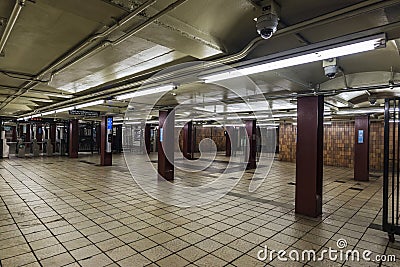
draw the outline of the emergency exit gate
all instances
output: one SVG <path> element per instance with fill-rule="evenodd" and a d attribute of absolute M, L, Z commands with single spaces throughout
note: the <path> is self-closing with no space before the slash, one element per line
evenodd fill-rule
<path fill-rule="evenodd" d="M 400 98 L 391 98 L 385 100 L 385 111 L 384 134 L 384 158 L 383 203 L 383 230 L 388 233 L 390 241 L 394 242 L 395 236 L 400 234 L 399 215 L 400 217 L 399 202 L 400 158 L 400 144 L 399 140 L 400 136 Z"/>

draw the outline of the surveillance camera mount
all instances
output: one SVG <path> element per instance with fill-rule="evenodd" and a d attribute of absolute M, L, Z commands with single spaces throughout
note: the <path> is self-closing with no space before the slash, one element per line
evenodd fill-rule
<path fill-rule="evenodd" d="M 262 38 L 267 39 L 271 38 L 274 33 L 276 32 L 278 25 L 279 21 L 280 9 L 279 5 L 273 0 L 263 0 L 260 2 L 262 14 L 257 18 L 257 22 L 256 25 L 257 31 L 261 36 Z"/>

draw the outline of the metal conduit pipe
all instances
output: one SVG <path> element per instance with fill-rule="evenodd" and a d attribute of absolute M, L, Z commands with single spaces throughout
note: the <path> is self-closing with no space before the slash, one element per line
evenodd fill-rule
<path fill-rule="evenodd" d="M 149 7 L 154 4 L 157 0 L 148 0 L 135 9 L 125 17 L 103 32 L 95 35 L 86 40 L 83 44 L 76 48 L 65 56 L 47 68 L 47 70 L 42 72 L 46 73 L 53 69 L 57 68 L 59 66 L 67 60 L 81 51 L 85 48 L 90 44 L 100 38 L 104 38 L 111 34 L 117 30 L 137 16 L 139 14 Z M 51 73 L 54 75 L 57 72 L 61 71 L 61 69 L 55 72 Z"/>
<path fill-rule="evenodd" d="M 115 40 L 114 41 L 106 40 L 99 45 L 94 48 L 83 55 L 61 67 L 61 68 L 52 73 L 56 74 L 65 69 L 91 56 L 101 51 L 105 48 L 111 45 L 114 46 L 119 44 L 126 40 L 152 23 L 162 16 L 186 2 L 189 0 L 178 0 L 162 10 L 127 32 L 127 33 Z"/>
<path fill-rule="evenodd" d="M 115 24 L 104 32 L 90 37 L 80 45 L 52 64 L 41 71 L 36 76 L 33 80 L 41 80 L 42 76 L 46 74 L 66 61 L 81 51 L 94 41 L 100 38 L 102 38 L 114 32 L 122 26 L 131 20 L 141 12 L 156 2 L 158 0 L 148 0 L 134 10 L 125 17 L 120 21 Z M 12 101 L 33 87 L 38 84 L 38 81 L 31 81 L 26 84 L 20 88 L 20 90 L 13 95 L 8 97 L 4 102 L 0 104 L 0 110 L 6 106 Z M 25 0 L 17 0 L 18 4 L 20 1 L 25 3 Z M 51 73 L 50 82 L 52 78 L 54 74 Z"/>
<path fill-rule="evenodd" d="M 397 1 L 386 1 L 369 0 L 360 3 L 319 17 L 317 17 L 308 21 L 300 23 L 302 25 L 306 27 L 314 27 L 324 23 L 323 19 L 333 19 L 338 20 L 362 14 L 362 13 L 367 12 L 395 4 Z M 238 53 L 217 59 L 209 62 L 210 66 L 220 64 L 229 64 L 240 60 L 244 58 L 264 39 L 258 37 L 254 39 Z M 95 96 L 108 94 L 120 90 L 120 85 L 112 88 L 104 90 L 100 89 L 100 92 L 93 94 L 86 95 L 58 103 L 38 109 L 40 111 L 64 105 L 68 105 L 74 101 L 83 101 Z M 274 36 L 280 36 L 303 30 L 298 24 L 294 24 L 277 32 Z M 151 75 L 159 70 L 151 71 L 143 73 L 139 76 L 131 77 L 128 79 L 120 81 L 119 83 L 130 82 L 128 81 L 143 76 Z M 386 27 L 397 27 L 399 23 L 393 23 L 384 26 L 376 27 L 383 30 Z M 139 86 L 143 83 L 137 82 L 131 83 L 131 87 Z M 123 91 L 118 93 L 124 93 Z M 280 31 L 285 31 L 281 33 Z"/>
<path fill-rule="evenodd" d="M 1 55 L 3 51 L 8 39 L 17 20 L 19 16 L 20 12 L 22 8 L 25 4 L 25 0 L 16 0 L 15 3 L 15 4 L 9 19 L 7 22 L 6 28 L 5 29 L 1 37 L 0 42 L 0 53 Z"/>

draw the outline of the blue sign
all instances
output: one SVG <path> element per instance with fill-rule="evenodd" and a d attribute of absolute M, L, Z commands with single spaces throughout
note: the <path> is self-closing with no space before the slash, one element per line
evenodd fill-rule
<path fill-rule="evenodd" d="M 160 142 L 163 142 L 163 128 L 160 128 Z"/>
<path fill-rule="evenodd" d="M 364 142 L 364 130 L 358 130 L 358 142 L 359 144 L 363 144 Z"/>
<path fill-rule="evenodd" d="M 113 126 L 113 118 L 107 118 L 107 130 L 112 130 Z"/>

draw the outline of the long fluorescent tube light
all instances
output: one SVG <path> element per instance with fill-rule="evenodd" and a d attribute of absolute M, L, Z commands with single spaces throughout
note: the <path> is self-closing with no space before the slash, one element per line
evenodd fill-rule
<path fill-rule="evenodd" d="M 97 100 L 99 101 L 95 101 L 91 102 L 78 105 L 74 108 L 79 109 L 92 106 L 104 104 L 106 102 L 103 100 Z"/>
<path fill-rule="evenodd" d="M 383 106 L 382 108 L 364 109 L 345 110 L 337 111 L 336 115 L 344 115 L 361 114 L 380 113 L 381 113 L 385 112 Z"/>
<path fill-rule="evenodd" d="M 35 98 L 31 98 L 33 99 L 29 99 L 34 102 L 38 102 L 49 103 L 54 102 L 53 100 L 49 99 Z"/>
<path fill-rule="evenodd" d="M 44 95 L 52 97 L 62 98 L 66 98 L 69 99 L 73 97 L 73 95 L 58 94 L 52 93 L 45 93 Z"/>
<path fill-rule="evenodd" d="M 55 109 L 55 113 L 59 113 L 66 112 L 70 110 L 73 110 L 75 108 L 73 107 L 66 107 L 68 108 L 64 108 L 56 110 Z"/>
<path fill-rule="evenodd" d="M 51 115 L 55 114 L 55 111 L 54 110 L 52 111 L 45 112 L 40 115 L 44 116 Z"/>
<path fill-rule="evenodd" d="M 119 100 L 123 100 L 132 98 L 142 96 L 150 95 L 158 93 L 166 92 L 174 89 L 174 85 L 170 84 L 168 85 L 167 85 L 156 87 L 140 90 L 130 93 L 122 95 L 116 96 L 116 99 Z"/>
<path fill-rule="evenodd" d="M 40 112 L 39 114 L 35 114 L 30 117 L 33 118 L 41 117 L 41 116 Z"/>
<path fill-rule="evenodd" d="M 247 75 L 259 73 L 283 68 L 319 61 L 331 58 L 339 57 L 354 54 L 373 50 L 382 45 L 383 35 L 375 36 L 371 39 L 358 42 L 315 52 L 305 54 L 262 64 L 250 66 L 249 67 L 237 68 L 237 71 L 232 71 L 222 72 L 205 76 L 205 83 L 211 83 L 217 81 L 229 79 Z"/>

